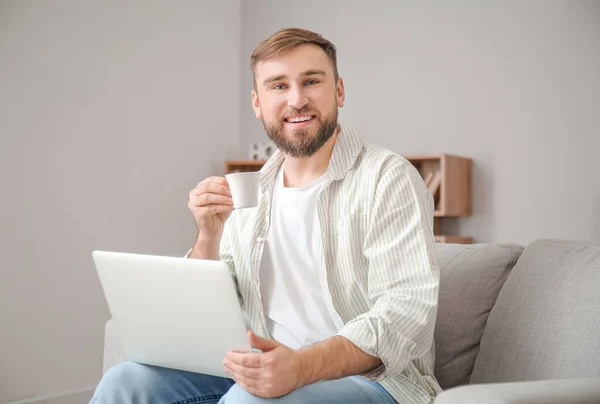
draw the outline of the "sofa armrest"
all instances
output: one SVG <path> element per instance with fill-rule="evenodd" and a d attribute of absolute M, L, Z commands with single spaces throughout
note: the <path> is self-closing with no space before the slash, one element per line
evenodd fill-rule
<path fill-rule="evenodd" d="M 126 361 L 124 354 L 121 348 L 120 341 L 118 337 L 112 320 L 109 320 L 105 325 L 104 355 L 103 358 L 103 374 L 107 372 L 111 367 L 119 363 Z"/>
<path fill-rule="evenodd" d="M 450 389 L 438 395 L 433 403 L 437 404 L 554 404 L 585 404 L 600 403 L 600 376 L 591 378 L 565 379 L 524 382 L 467 385 Z"/>

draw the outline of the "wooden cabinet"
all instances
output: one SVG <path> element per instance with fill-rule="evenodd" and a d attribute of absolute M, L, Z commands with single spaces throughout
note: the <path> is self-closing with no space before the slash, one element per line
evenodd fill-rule
<path fill-rule="evenodd" d="M 404 157 L 416 167 L 434 198 L 435 203 L 434 220 L 434 233 L 436 242 L 447 243 L 469 244 L 473 242 L 472 237 L 444 234 L 443 230 L 445 218 L 456 217 L 467 217 L 472 215 L 471 190 L 472 159 L 448 154 L 435 154 L 433 155 L 405 155 Z M 237 160 L 225 162 L 225 173 L 256 171 L 260 170 L 266 161 L 260 160 Z"/>
<path fill-rule="evenodd" d="M 434 196 L 435 205 L 434 218 L 434 232 L 437 242 L 446 243 L 469 244 L 473 241 L 471 237 L 444 234 L 444 218 L 455 217 L 467 217 L 472 215 L 471 175 L 472 169 L 472 159 L 448 154 L 440 154 L 438 155 L 411 155 L 405 156 L 419 171 L 430 191 Z"/>
<path fill-rule="evenodd" d="M 225 174 L 235 173 L 236 172 L 240 172 L 259 171 L 262 167 L 266 161 L 260 160 L 237 160 L 233 161 L 225 161 Z"/>

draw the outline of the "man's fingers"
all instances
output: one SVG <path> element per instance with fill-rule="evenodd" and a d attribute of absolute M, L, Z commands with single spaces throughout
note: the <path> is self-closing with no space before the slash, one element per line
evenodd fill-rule
<path fill-rule="evenodd" d="M 234 209 L 233 205 L 220 205 L 214 204 L 203 207 L 197 208 L 199 207 L 192 207 L 197 210 L 200 216 L 205 217 L 211 216 L 216 214 L 223 213 L 232 212 Z"/>
<path fill-rule="evenodd" d="M 216 182 L 225 183 L 227 182 L 225 177 L 216 176 L 206 177 L 203 181 L 202 180 L 199 184 L 210 182 Z"/>
<path fill-rule="evenodd" d="M 197 195 L 204 193 L 213 193 L 231 196 L 231 193 L 228 184 L 223 184 L 219 183 L 209 182 L 210 183 L 205 183 L 199 186 L 195 190 Z"/>
<path fill-rule="evenodd" d="M 232 362 L 226 359 L 222 362 L 225 366 L 226 370 L 237 376 L 245 377 L 246 379 L 259 380 L 261 379 L 261 371 L 257 368 L 252 368 L 241 366 Z"/>
<path fill-rule="evenodd" d="M 198 184 L 196 188 L 209 184 L 217 184 L 228 187 L 228 183 L 225 177 L 221 177 L 213 176 L 214 177 L 209 177 L 204 180 Z"/>
<path fill-rule="evenodd" d="M 251 379 L 235 379 L 234 377 L 234 381 L 237 383 L 248 392 L 258 396 L 262 396 L 263 395 L 262 390 L 260 383 Z"/>
<path fill-rule="evenodd" d="M 273 339 L 268 339 L 261 337 L 257 335 L 252 331 L 248 331 L 248 334 L 251 345 L 259 349 L 264 353 L 272 350 L 283 345 L 277 341 Z"/>
<path fill-rule="evenodd" d="M 233 203 L 231 197 L 212 193 L 204 193 L 203 195 L 197 196 L 190 201 L 194 205 L 192 206 L 201 207 L 215 204 L 222 205 L 232 205 Z"/>
<path fill-rule="evenodd" d="M 226 186 L 218 184 L 210 183 L 212 184 L 204 184 L 190 191 L 189 194 L 190 200 L 198 196 L 211 193 L 231 197 L 230 189 Z"/>
<path fill-rule="evenodd" d="M 226 359 L 237 365 L 249 368 L 258 368 L 262 367 L 263 354 L 249 353 L 242 353 L 230 351 L 226 354 Z"/>
<path fill-rule="evenodd" d="M 225 370 L 227 374 L 231 376 L 232 379 L 246 390 L 258 396 L 258 393 L 261 389 L 261 381 L 256 379 L 247 378 L 241 375 L 236 373 L 230 369 L 226 367 Z"/>

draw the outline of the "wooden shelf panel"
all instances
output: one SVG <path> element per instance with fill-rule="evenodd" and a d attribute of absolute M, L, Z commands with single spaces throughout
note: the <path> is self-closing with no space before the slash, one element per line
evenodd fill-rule
<path fill-rule="evenodd" d="M 443 158 L 464 159 L 468 159 L 468 158 L 457 155 L 445 153 L 439 154 L 426 154 L 418 155 L 420 154 L 410 155 L 403 155 L 403 157 L 410 161 L 419 162 L 419 161 L 440 160 Z"/>
<path fill-rule="evenodd" d="M 471 178 L 472 160 L 453 156 L 444 156 L 442 161 L 443 167 L 443 177 L 441 192 L 442 192 L 441 199 L 443 202 L 443 210 L 446 216 L 471 216 L 472 212 L 471 197 Z"/>
<path fill-rule="evenodd" d="M 429 155 L 425 154 L 423 155 L 404 155 L 403 157 L 410 161 L 415 163 L 429 161 L 438 161 L 442 159 L 443 154 L 431 154 Z"/>
<path fill-rule="evenodd" d="M 225 174 L 233 173 L 236 172 L 240 172 L 259 171 L 266 162 L 262 160 L 229 160 L 225 162 Z"/>
<path fill-rule="evenodd" d="M 463 244 L 472 244 L 473 240 L 471 237 L 454 236 L 440 235 L 435 235 L 434 237 L 436 242 L 441 243 Z"/>
<path fill-rule="evenodd" d="M 232 166 L 236 165 L 247 166 L 259 166 L 261 167 L 267 162 L 263 160 L 229 160 L 225 162 L 226 165 L 230 165 Z"/>

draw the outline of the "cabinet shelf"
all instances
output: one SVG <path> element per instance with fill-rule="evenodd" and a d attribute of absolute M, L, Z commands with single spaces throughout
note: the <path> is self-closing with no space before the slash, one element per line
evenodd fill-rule
<path fill-rule="evenodd" d="M 420 155 L 404 156 L 420 173 L 433 196 L 435 201 L 434 220 L 434 234 L 436 242 L 443 243 L 469 244 L 473 242 L 471 237 L 444 234 L 444 218 L 453 217 L 467 217 L 472 215 L 471 190 L 472 159 L 448 154 L 433 154 L 431 155 Z"/>
<path fill-rule="evenodd" d="M 451 236 L 439 235 L 435 235 L 434 237 L 436 242 L 441 243 L 463 244 L 471 244 L 473 240 L 472 239 L 471 237 Z"/>
<path fill-rule="evenodd" d="M 434 194 L 436 202 L 436 206 L 434 215 L 437 217 L 464 217 L 471 216 L 472 212 L 471 197 L 471 181 L 472 161 L 471 159 L 448 154 L 442 154 L 438 155 L 427 155 L 405 156 L 417 169 L 425 181 L 432 175 L 439 175 L 439 181 L 438 188 L 430 189 Z"/>
<path fill-rule="evenodd" d="M 259 171 L 266 162 L 267 161 L 261 160 L 229 160 L 225 162 L 225 174 L 235 173 L 236 172 L 240 172 Z"/>

